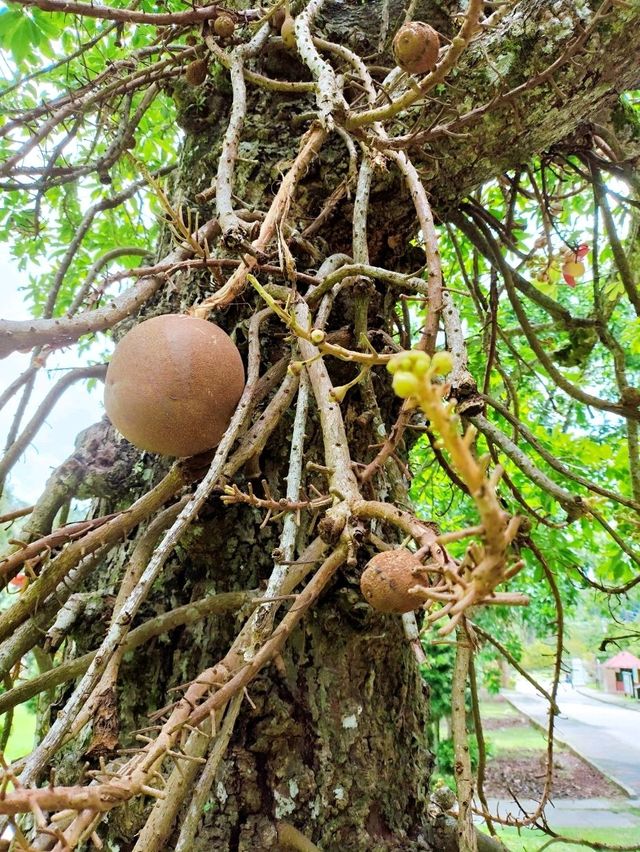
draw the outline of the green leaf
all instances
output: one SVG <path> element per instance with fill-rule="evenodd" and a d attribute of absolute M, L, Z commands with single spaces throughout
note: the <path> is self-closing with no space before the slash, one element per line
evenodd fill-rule
<path fill-rule="evenodd" d="M 7 39 L 9 49 L 18 65 L 22 64 L 27 57 L 33 52 L 33 48 L 39 44 L 41 37 L 40 32 L 31 17 L 24 13 L 18 13 L 18 20 L 9 25 L 10 28 Z"/>

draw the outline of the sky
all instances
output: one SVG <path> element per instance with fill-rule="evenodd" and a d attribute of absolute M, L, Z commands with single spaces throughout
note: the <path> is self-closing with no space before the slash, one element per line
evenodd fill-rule
<path fill-rule="evenodd" d="M 39 497 L 52 470 L 73 452 L 75 436 L 82 430 L 101 418 L 103 414 L 102 395 L 102 384 L 98 383 L 94 390 L 89 392 L 84 381 L 73 384 L 59 400 L 31 444 L 11 472 L 8 483 L 13 496 L 31 505 Z M 19 271 L 4 245 L 0 248 L 0 319 L 28 319 L 29 312 L 19 288 L 26 282 L 26 274 Z M 60 376 L 60 369 L 84 365 L 92 355 L 91 349 L 79 359 L 74 347 L 54 353 L 47 362 L 47 369 L 40 371 L 24 423 L 28 421 L 45 394 Z M 17 375 L 29 365 L 28 353 L 17 353 L 0 360 L 0 393 L 4 390 Z M 18 393 L 0 412 L 0 447 L 4 446 L 19 397 Z M 104 349 L 103 339 L 93 355 L 96 359 Z"/>

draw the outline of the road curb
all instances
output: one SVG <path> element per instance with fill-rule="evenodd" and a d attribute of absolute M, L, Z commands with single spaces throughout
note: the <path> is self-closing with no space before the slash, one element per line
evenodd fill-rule
<path fill-rule="evenodd" d="M 563 746 L 590 766 L 603 776 L 611 783 L 622 791 L 629 799 L 638 799 L 640 792 L 628 786 L 610 773 L 602 768 L 561 737 L 554 733 L 554 742 Z M 528 713 L 520 708 L 511 698 L 503 693 L 501 693 L 502 697 L 519 713 L 526 718 L 532 725 L 546 734 L 547 730 L 546 726 Z"/>

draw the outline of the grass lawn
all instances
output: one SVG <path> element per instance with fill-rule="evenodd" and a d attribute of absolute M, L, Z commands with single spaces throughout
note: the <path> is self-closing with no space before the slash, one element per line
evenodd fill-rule
<path fill-rule="evenodd" d="M 529 724 L 523 718 L 523 724 L 513 727 L 492 729 L 485 732 L 485 737 L 490 745 L 492 756 L 501 756 L 508 752 L 535 751 L 542 751 L 546 749 L 546 738 L 540 730 Z"/>
<path fill-rule="evenodd" d="M 501 701 L 488 699 L 481 702 L 481 714 L 483 719 L 493 719 L 512 718 L 521 714 L 506 700 Z"/>
<path fill-rule="evenodd" d="M 638 827 L 634 828 L 617 828 L 585 829 L 573 828 L 562 829 L 563 835 L 591 841 L 599 841 L 610 844 L 628 846 L 640 850 L 640 841 Z M 517 829 L 513 828 L 505 828 L 500 830 L 499 836 L 511 852 L 535 852 L 550 839 L 539 831 L 522 829 L 519 836 Z M 589 848 L 573 843 L 555 843 L 549 847 L 550 852 L 575 852 Z"/>
<path fill-rule="evenodd" d="M 36 722 L 36 718 L 34 713 L 26 707 L 20 705 L 15 708 L 11 732 L 5 752 L 5 759 L 10 762 L 26 755 L 32 750 L 34 742 L 34 737 Z M 2 721 L 6 720 L 6 715 Z"/>
<path fill-rule="evenodd" d="M 481 705 L 481 715 L 483 720 L 491 720 L 499 725 L 502 720 L 506 723 L 505 727 L 491 727 L 485 731 L 485 737 L 488 742 L 492 757 L 500 757 L 509 752 L 538 752 L 546 750 L 546 738 L 540 730 L 532 725 L 507 701 L 491 700 L 484 700 Z M 522 724 L 511 726 L 511 720 L 518 718 Z"/>

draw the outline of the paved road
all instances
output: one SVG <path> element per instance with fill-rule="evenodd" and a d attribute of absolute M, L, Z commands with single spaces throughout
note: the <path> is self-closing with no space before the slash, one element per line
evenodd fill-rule
<path fill-rule="evenodd" d="M 632 710 L 598 701 L 563 684 L 558 695 L 558 702 L 561 714 L 556 720 L 556 729 L 558 737 L 614 780 L 623 785 L 631 796 L 640 797 L 640 717 Z M 548 704 L 527 686 L 519 686 L 518 692 L 508 692 L 504 695 L 520 710 L 541 724 L 546 724 Z"/>

